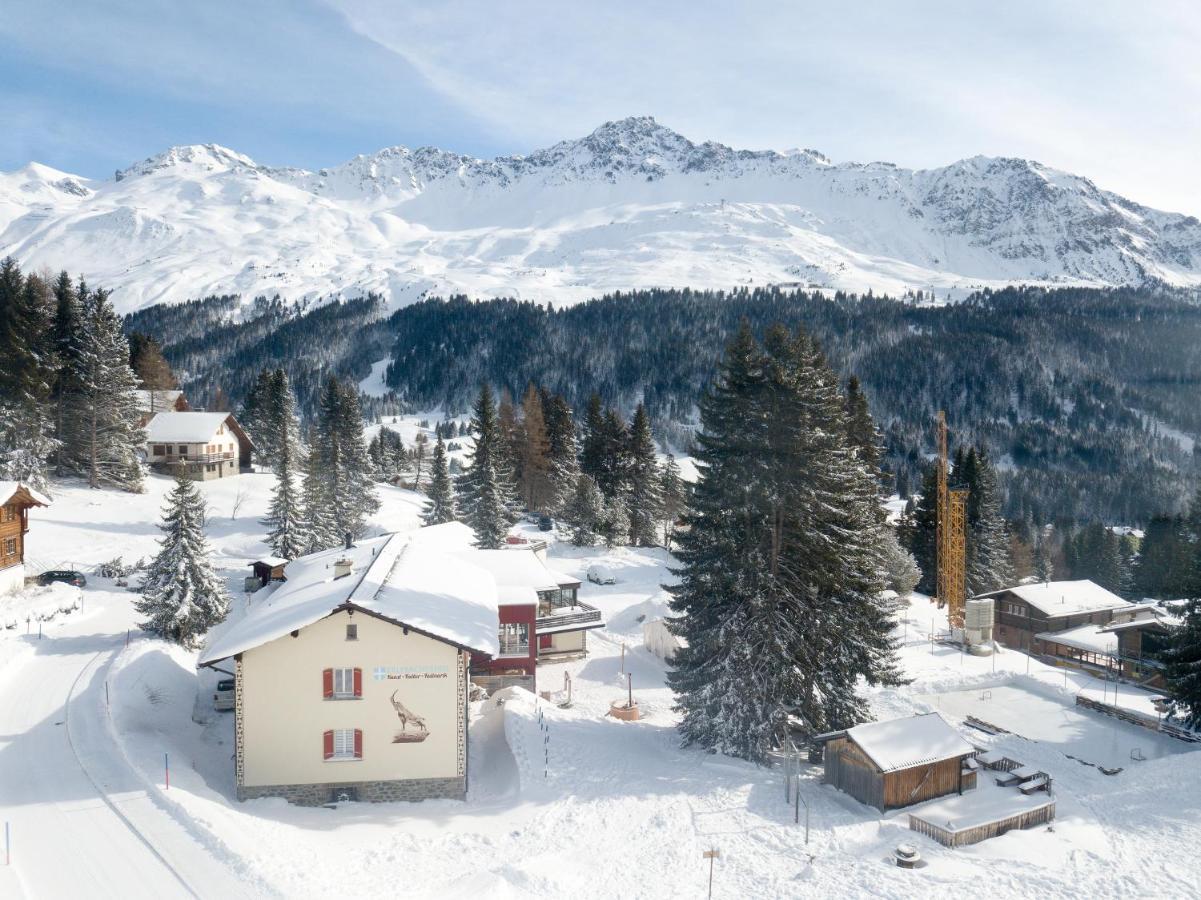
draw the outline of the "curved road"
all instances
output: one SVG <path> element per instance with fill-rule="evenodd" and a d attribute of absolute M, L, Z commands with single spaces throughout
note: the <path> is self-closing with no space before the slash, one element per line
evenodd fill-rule
<path fill-rule="evenodd" d="M 129 592 L 85 591 L 85 610 L 48 627 L 44 639 L 3 636 L 0 640 L 25 641 L 24 654 L 0 670 L 0 817 L 11 824 L 12 864 L 6 870 L 0 846 L 0 896 L 43 898 L 174 898 L 251 896 L 229 867 L 202 845 L 130 767 L 110 733 L 106 719 L 105 680 L 108 665 L 124 644 L 125 630 L 133 617 Z"/>

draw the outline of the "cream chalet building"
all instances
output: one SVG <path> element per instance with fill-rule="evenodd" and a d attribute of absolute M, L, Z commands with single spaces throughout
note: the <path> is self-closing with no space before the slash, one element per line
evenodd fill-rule
<path fill-rule="evenodd" d="M 511 565 L 470 549 L 471 531 L 457 522 L 407 533 L 386 535 L 293 560 L 284 566 L 283 576 L 253 594 L 247 614 L 212 637 L 198 664 L 235 674 L 236 783 L 239 800 L 276 795 L 306 806 L 341 800 L 378 801 L 465 797 L 469 768 L 467 735 L 469 683 L 473 677 L 488 678 L 511 664 L 528 675 L 531 690 L 539 597 L 517 571 L 501 582 L 491 569 Z M 541 569 L 536 582 L 546 583 L 545 569 L 529 550 L 514 564 L 523 571 L 531 560 Z"/>
<path fill-rule="evenodd" d="M 146 460 L 153 469 L 199 481 L 209 480 L 234 475 L 250 468 L 253 444 L 232 415 L 222 412 L 172 411 L 154 413 L 145 425 L 147 441 Z"/>

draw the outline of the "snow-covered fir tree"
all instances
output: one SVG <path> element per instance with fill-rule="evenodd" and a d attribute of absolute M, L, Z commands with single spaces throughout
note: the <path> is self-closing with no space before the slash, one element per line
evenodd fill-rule
<path fill-rule="evenodd" d="M 1051 534 L 1045 529 L 1040 528 L 1036 541 L 1034 555 L 1035 574 L 1039 581 L 1048 582 L 1055 579 L 1055 574 L 1051 543 Z"/>
<path fill-rule="evenodd" d="M 1014 577 L 1009 538 L 1005 522 L 1001 514 L 1001 500 L 995 468 L 982 448 L 971 448 L 966 455 L 964 476 L 969 493 L 967 504 L 967 517 L 968 521 L 966 582 L 968 597 L 1013 585 Z"/>
<path fill-rule="evenodd" d="M 515 520 L 515 489 L 501 443 L 501 439 L 494 397 L 491 387 L 484 382 L 474 408 L 470 426 L 475 445 L 469 456 L 469 467 L 457 482 L 459 516 L 475 531 L 477 547 L 489 549 L 502 547 L 509 528 Z"/>
<path fill-rule="evenodd" d="M 306 478 L 306 523 L 315 541 L 327 541 L 325 522 L 318 520 L 328 514 L 333 523 L 333 547 L 348 533 L 353 537 L 362 537 L 369 516 L 377 510 L 379 505 L 371 475 L 372 468 L 363 436 L 363 421 L 356 388 L 331 376 L 325 380 L 319 400 L 318 413 L 310 449 L 310 464 Z"/>
<path fill-rule="evenodd" d="M 668 454 L 662 470 L 660 491 L 662 500 L 661 515 L 663 527 L 663 545 L 670 550 L 672 537 L 676 522 L 686 509 L 687 493 L 685 483 L 681 477 L 680 468 L 673 454 Z"/>
<path fill-rule="evenodd" d="M 328 478 L 315 454 L 310 452 L 304 463 L 304 476 L 302 488 L 303 525 L 302 532 L 305 542 L 305 553 L 312 553 L 335 547 L 342 543 L 344 536 L 338 529 L 329 497 Z"/>
<path fill-rule="evenodd" d="M 629 523 L 629 539 L 631 544 L 639 546 L 654 546 L 658 541 L 658 524 L 661 520 L 663 505 L 662 480 L 657 459 L 656 447 L 645 406 L 640 403 L 637 407 L 629 432 L 629 463 L 627 473 L 628 488 L 626 494 Z"/>
<path fill-rule="evenodd" d="M 1169 648 L 1164 652 L 1165 674 L 1169 693 L 1177 704 L 1187 724 L 1191 727 L 1201 726 L 1201 597 L 1194 597 L 1188 600 L 1182 624 L 1173 632 Z"/>
<path fill-rule="evenodd" d="M 533 511 L 546 511 L 553 503 L 553 487 L 551 481 L 550 446 L 542 397 L 531 382 L 522 401 L 522 423 L 518 453 L 520 463 L 518 485 L 520 496 L 526 508 Z"/>
<path fill-rule="evenodd" d="M 543 392 L 543 405 L 547 434 L 549 465 L 548 475 L 551 496 L 547 503 L 547 512 L 561 516 L 576 492 L 580 469 L 572 410 L 563 396 L 558 393 L 552 397 Z"/>
<path fill-rule="evenodd" d="M 83 306 L 74 380 L 77 390 L 73 397 L 69 414 L 76 420 L 65 451 L 70 468 L 87 478 L 90 487 L 113 486 L 140 493 L 143 486 L 143 468 L 139 458 L 145 447 L 145 432 L 139 424 L 141 416 L 136 378 L 129 364 L 129 345 L 106 291 L 98 290 L 88 293 Z"/>
<path fill-rule="evenodd" d="M 56 377 L 56 358 L 52 334 L 53 296 L 50 286 L 38 275 L 23 276 L 14 261 L 10 258 L 0 263 L 0 478 L 24 482 L 44 491 L 47 487 L 47 464 L 57 447 L 49 402 Z"/>
<path fill-rule="evenodd" d="M 386 426 L 381 426 L 368 445 L 367 452 L 372 464 L 374 476 L 378 481 L 394 482 L 410 469 L 408 454 L 405 450 L 401 436 L 398 432 Z"/>
<path fill-rule="evenodd" d="M 72 283 L 68 272 L 62 271 L 53 285 L 55 307 L 51 329 L 51 340 L 55 369 L 55 375 L 52 382 L 52 397 L 55 445 L 53 457 L 55 474 L 62 476 L 68 471 L 68 449 L 75 443 L 73 436 L 79 428 L 79 422 L 70 414 L 72 401 L 78 391 L 78 360 L 81 326 L 80 294 Z M 81 283 L 80 292 L 85 287 Z"/>
<path fill-rule="evenodd" d="M 436 439 L 431 461 L 430 480 L 427 490 L 427 498 L 422 514 L 422 520 L 424 525 L 436 525 L 456 520 L 456 515 L 453 484 L 449 474 L 445 446 L 440 433 Z"/>
<path fill-rule="evenodd" d="M 204 501 L 192 481 L 180 477 L 168 497 L 160 529 L 164 532 L 159 551 L 149 565 L 141 589 L 141 598 L 133 603 L 137 612 L 147 618 L 139 627 L 160 637 L 189 648 L 196 647 L 206 632 L 226 617 L 229 607 L 229 597 L 223 580 L 214 570 L 210 559 L 211 553 L 204 531 L 206 512 Z"/>
<path fill-rule="evenodd" d="M 581 474 L 577 477 L 576 488 L 561 514 L 570 529 L 571 543 L 576 546 L 593 546 L 596 542 L 603 525 L 604 511 L 604 498 L 594 480 L 589 475 Z"/>
<path fill-rule="evenodd" d="M 306 532 L 305 512 L 297 482 L 302 467 L 303 453 L 294 399 L 285 370 L 279 369 L 273 373 L 269 395 L 269 416 L 275 422 L 276 456 L 275 466 L 276 484 L 269 511 L 263 523 L 270 527 L 267 540 L 274 555 L 289 560 L 304 554 L 310 544 L 309 536 Z"/>
<path fill-rule="evenodd" d="M 761 349 L 745 324 L 729 346 L 719 376 L 702 401 L 698 457 L 700 474 L 677 546 L 679 584 L 672 586 L 672 630 L 688 642 L 675 658 L 669 680 L 676 693 L 684 742 L 754 760 L 763 760 L 791 713 L 800 714 L 812 730 L 847 727 L 867 718 L 867 706 L 857 689 L 861 677 L 871 683 L 898 683 L 889 612 L 879 597 L 884 585 L 884 551 L 875 479 L 848 441 L 845 413 L 837 380 L 807 335 L 772 328 Z"/>

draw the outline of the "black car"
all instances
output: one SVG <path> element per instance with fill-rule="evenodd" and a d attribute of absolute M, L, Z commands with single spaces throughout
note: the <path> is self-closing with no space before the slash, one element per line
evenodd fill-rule
<path fill-rule="evenodd" d="M 541 515 L 538 520 L 538 529 L 541 531 L 551 531 L 554 527 L 553 519 L 548 515 Z"/>
<path fill-rule="evenodd" d="M 56 582 L 60 582 L 73 585 L 78 587 L 82 587 L 86 585 L 86 577 L 80 572 L 72 570 L 53 570 L 41 573 L 38 577 L 38 584 L 44 586 Z"/>

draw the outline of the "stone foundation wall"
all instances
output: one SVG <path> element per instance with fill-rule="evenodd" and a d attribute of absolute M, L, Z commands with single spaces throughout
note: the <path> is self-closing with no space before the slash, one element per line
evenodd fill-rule
<path fill-rule="evenodd" d="M 442 778 L 378 781 L 254 786 L 238 786 L 239 801 L 264 797 L 281 797 L 296 805 L 317 806 L 332 802 L 340 792 L 347 792 L 356 800 L 362 802 L 417 801 L 428 799 L 465 799 L 466 781 L 464 776 Z"/>

